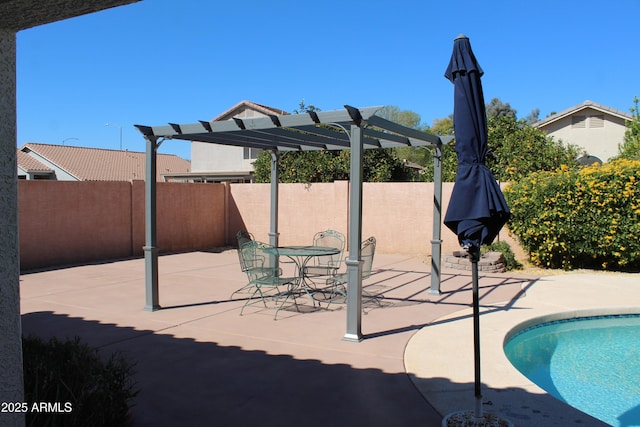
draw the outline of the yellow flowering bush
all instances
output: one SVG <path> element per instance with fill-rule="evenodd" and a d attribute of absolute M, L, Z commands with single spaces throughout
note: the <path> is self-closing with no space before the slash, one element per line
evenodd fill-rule
<path fill-rule="evenodd" d="M 579 169 L 564 167 L 552 172 L 535 172 L 506 188 L 504 194 L 512 212 L 512 217 L 508 225 L 510 231 L 530 254 L 531 262 L 541 267 L 570 269 L 589 268 L 612 270 L 640 271 L 640 161 L 619 159 L 602 165 L 597 164 Z"/>

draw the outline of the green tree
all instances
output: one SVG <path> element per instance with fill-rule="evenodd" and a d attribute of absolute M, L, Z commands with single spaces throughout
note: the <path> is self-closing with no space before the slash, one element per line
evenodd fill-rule
<path fill-rule="evenodd" d="M 279 169 L 280 182 L 286 183 L 299 182 L 329 182 L 349 179 L 350 171 L 350 150 L 332 151 L 317 151 L 287 152 L 281 154 L 278 165 Z M 369 182 L 396 181 L 405 181 L 411 179 L 411 172 L 392 149 L 366 149 L 363 155 L 363 180 Z M 267 152 L 262 152 L 254 163 L 256 182 L 270 182 L 271 154 Z M 386 107 L 380 112 L 383 117 L 387 115 L 397 121 L 401 120 L 419 124 L 420 116 L 409 111 L 403 111 L 395 107 Z M 306 105 L 303 99 L 299 105 L 299 109 L 293 110 L 298 114 L 307 111 L 321 111 L 312 104 Z"/>
<path fill-rule="evenodd" d="M 442 146 L 442 180 L 446 182 L 451 182 L 455 181 L 457 165 L 457 158 L 455 150 L 455 142 Z M 419 154 L 414 161 L 419 164 L 423 165 L 424 168 L 420 177 L 422 181 L 430 182 L 434 182 L 434 170 L 433 157 L 436 151 L 430 147 L 423 149 L 418 149 L 417 152 Z M 453 114 L 443 118 L 434 120 L 429 132 L 436 135 L 445 136 L 454 136 L 453 119 Z"/>
<path fill-rule="evenodd" d="M 539 108 L 534 108 L 530 113 L 524 120 L 529 124 L 532 124 L 540 120 L 539 119 L 540 112 Z"/>
<path fill-rule="evenodd" d="M 293 110 L 294 114 L 301 114 L 307 112 L 317 112 L 322 111 L 318 108 L 312 104 L 306 105 L 305 101 L 306 100 L 302 99 L 299 104 L 298 108 Z"/>
<path fill-rule="evenodd" d="M 335 180 L 348 179 L 349 175 L 349 168 L 347 163 L 345 168 L 344 161 L 340 158 L 340 152 L 322 150 L 320 151 L 286 152 L 281 153 L 278 164 L 280 181 L 285 183 L 296 182 L 329 182 Z M 254 163 L 256 182 L 270 182 L 271 160 L 271 153 L 264 151 L 258 157 Z"/>
<path fill-rule="evenodd" d="M 623 144 L 619 144 L 619 155 L 615 158 L 621 158 L 634 160 L 640 160 L 640 114 L 639 105 L 640 101 L 637 95 L 634 99 L 634 105 L 630 109 L 632 116 L 632 120 L 626 124 L 627 130 L 626 128 Z"/>
<path fill-rule="evenodd" d="M 486 105 L 486 113 L 488 118 L 499 117 L 508 117 L 516 119 L 517 115 L 517 111 L 511 107 L 509 103 L 504 103 L 498 98 L 493 98 L 490 103 Z"/>
<path fill-rule="evenodd" d="M 570 168 L 578 167 L 577 159 L 581 152 L 577 146 L 573 145 L 566 146 L 550 137 L 543 132 L 531 126 L 524 120 L 519 121 L 512 117 L 506 116 L 495 116 L 488 119 L 488 140 L 490 152 L 485 162 L 497 179 L 503 181 L 516 181 L 529 174 L 536 171 L 552 171 L 564 165 Z"/>
<path fill-rule="evenodd" d="M 414 171 L 407 176 L 407 180 L 413 180 L 428 181 L 432 180 L 433 160 L 434 151 L 432 147 L 428 146 L 422 147 L 401 147 L 393 148 L 392 151 L 396 157 L 406 164 L 413 163 L 423 168 L 420 172 Z M 425 132 L 435 134 L 447 127 L 447 132 L 449 132 L 448 125 L 444 125 L 440 128 L 436 127 L 432 128 L 425 124 L 421 123 L 420 115 L 409 110 L 400 110 L 398 107 L 392 106 L 383 108 L 379 114 L 383 117 L 387 119 L 411 128 Z M 452 122 L 451 120 L 450 132 L 452 133 Z M 429 179 L 429 170 L 431 170 L 431 179 Z M 437 125 L 437 121 L 433 122 Z"/>
<path fill-rule="evenodd" d="M 430 132 L 437 135 L 446 135 L 453 136 L 454 134 L 453 117 L 453 113 L 447 117 L 440 119 L 435 119 L 431 128 L 430 127 Z"/>
<path fill-rule="evenodd" d="M 402 110 L 396 106 L 385 106 L 375 114 L 381 117 L 407 127 L 424 131 L 428 130 L 428 126 L 421 123 L 421 117 L 419 114 L 409 110 Z"/>

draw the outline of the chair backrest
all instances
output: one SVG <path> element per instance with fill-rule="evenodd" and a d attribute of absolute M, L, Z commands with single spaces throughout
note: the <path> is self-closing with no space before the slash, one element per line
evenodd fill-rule
<path fill-rule="evenodd" d="M 253 241 L 254 239 L 252 235 L 246 231 L 245 230 L 241 230 L 237 232 L 236 236 L 238 247 L 239 248 L 245 243 L 249 241 Z"/>
<path fill-rule="evenodd" d="M 255 283 L 259 280 L 261 285 L 277 285 L 280 274 L 280 269 L 269 264 L 273 254 L 265 251 L 268 248 L 273 248 L 270 245 L 252 240 L 243 244 L 239 251 L 242 259 L 243 270 L 247 273 L 250 283 Z"/>
<path fill-rule="evenodd" d="M 242 270 L 245 271 L 264 267 L 265 263 L 265 258 L 262 251 L 263 243 L 251 240 L 250 241 L 243 243 L 241 247 L 238 250 Z"/>
<path fill-rule="evenodd" d="M 236 235 L 237 243 L 237 248 L 239 260 L 242 271 L 246 271 L 247 267 L 244 262 L 244 260 L 241 252 L 242 246 L 246 243 L 254 241 L 253 236 L 249 233 L 243 230 L 239 230 Z"/>
<path fill-rule="evenodd" d="M 313 239 L 313 246 L 322 246 L 335 248 L 340 250 L 339 254 L 324 256 L 313 257 L 314 264 L 318 266 L 323 266 L 338 267 L 341 260 L 345 245 L 345 236 L 340 232 L 333 230 L 327 230 L 316 233 Z"/>
<path fill-rule="evenodd" d="M 363 242 L 361 248 L 361 258 L 363 261 L 362 274 L 362 278 L 365 279 L 371 276 L 372 270 L 373 260 L 375 252 L 376 243 L 376 239 L 372 236 Z"/>

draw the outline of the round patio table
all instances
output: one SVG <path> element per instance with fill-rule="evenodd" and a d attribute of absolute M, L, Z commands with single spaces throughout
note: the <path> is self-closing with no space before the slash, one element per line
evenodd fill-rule
<path fill-rule="evenodd" d="M 303 270 L 311 258 L 318 256 L 325 256 L 336 255 L 342 252 L 338 249 L 333 247 L 308 245 L 309 246 L 286 246 L 265 248 L 264 251 L 271 254 L 279 256 L 284 256 L 292 260 L 296 265 L 296 271 L 297 283 L 313 301 L 314 305 L 317 300 L 313 297 L 313 293 L 317 290 L 313 284 L 306 280 L 306 276 Z"/>

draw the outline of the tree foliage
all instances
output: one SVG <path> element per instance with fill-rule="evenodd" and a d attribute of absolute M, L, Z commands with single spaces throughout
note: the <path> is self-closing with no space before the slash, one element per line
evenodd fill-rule
<path fill-rule="evenodd" d="M 451 182 L 455 181 L 457 168 L 457 156 L 455 150 L 455 144 L 453 143 L 443 145 L 442 150 L 441 166 L 442 180 L 444 182 Z M 426 182 L 434 182 L 434 165 L 433 158 L 435 154 L 435 150 L 432 148 L 427 148 L 422 150 L 423 158 L 423 163 L 424 167 L 420 175 L 420 180 Z"/>
<path fill-rule="evenodd" d="M 637 95 L 634 99 L 634 105 L 630 109 L 632 116 L 632 120 L 627 123 L 627 128 L 625 132 L 624 140 L 623 144 L 619 145 L 619 153 L 617 158 L 631 159 L 640 160 L 640 114 L 639 105 L 640 101 Z"/>
<path fill-rule="evenodd" d="M 532 124 L 540 120 L 539 119 L 540 112 L 539 108 L 534 108 L 530 113 L 524 120 L 529 124 Z"/>
<path fill-rule="evenodd" d="M 430 132 L 437 135 L 447 135 L 451 136 L 454 135 L 453 118 L 453 113 L 447 117 L 440 119 L 435 119 L 431 128 L 430 127 Z"/>
<path fill-rule="evenodd" d="M 501 117 L 508 117 L 516 119 L 517 115 L 517 111 L 511 107 L 509 103 L 504 103 L 498 98 L 493 98 L 490 103 L 486 105 L 486 113 L 488 118 Z"/>
<path fill-rule="evenodd" d="M 488 119 L 488 139 L 490 152 L 487 158 L 486 163 L 497 179 L 503 181 L 516 181 L 536 171 L 552 171 L 564 165 L 573 168 L 578 166 L 577 159 L 581 153 L 578 147 L 573 145 L 566 145 L 548 136 L 544 132 L 529 125 L 524 120 L 518 121 L 514 117 L 502 116 L 495 116 Z"/>
<path fill-rule="evenodd" d="M 428 126 L 421 124 L 421 117 L 419 114 L 409 110 L 402 110 L 396 106 L 386 106 L 379 110 L 376 114 L 383 118 L 403 125 L 407 127 L 425 131 L 428 129 Z"/>
<path fill-rule="evenodd" d="M 454 143 L 447 144 L 442 147 L 442 181 L 449 182 L 455 181 L 457 165 L 457 160 Z M 422 157 L 416 162 L 424 166 L 421 176 L 421 181 L 434 182 L 434 166 L 433 157 L 435 153 L 433 147 L 420 152 Z M 442 136 L 454 136 L 453 118 L 452 114 L 442 119 L 435 119 L 432 126 L 429 130 L 430 133 Z"/>
<path fill-rule="evenodd" d="M 350 150 L 336 151 L 322 151 L 285 152 L 281 154 L 279 160 L 279 181 L 285 183 L 302 182 L 306 183 L 319 182 L 331 182 L 337 180 L 348 180 L 350 175 Z M 366 149 L 363 154 L 363 182 L 409 181 L 413 179 L 413 173 L 393 149 Z M 378 114 L 385 118 L 417 129 L 420 125 L 420 116 L 416 113 L 393 106 L 389 106 L 382 109 Z M 270 182 L 271 160 L 271 152 L 262 152 L 254 164 L 256 182 Z M 301 113 L 307 111 L 321 111 L 312 104 L 306 105 L 303 99 L 295 113 Z"/>
<path fill-rule="evenodd" d="M 279 170 L 279 181 L 283 183 L 297 183 L 331 182 L 337 180 L 348 180 L 350 175 L 350 150 L 338 151 L 321 150 L 321 151 L 286 152 L 281 154 L 278 164 Z M 411 180 L 411 171 L 387 149 L 368 149 L 363 153 L 363 181 L 371 182 L 406 181 Z M 256 173 L 255 178 L 256 182 L 270 182 L 271 156 L 270 152 L 262 152 L 254 164 Z"/>

